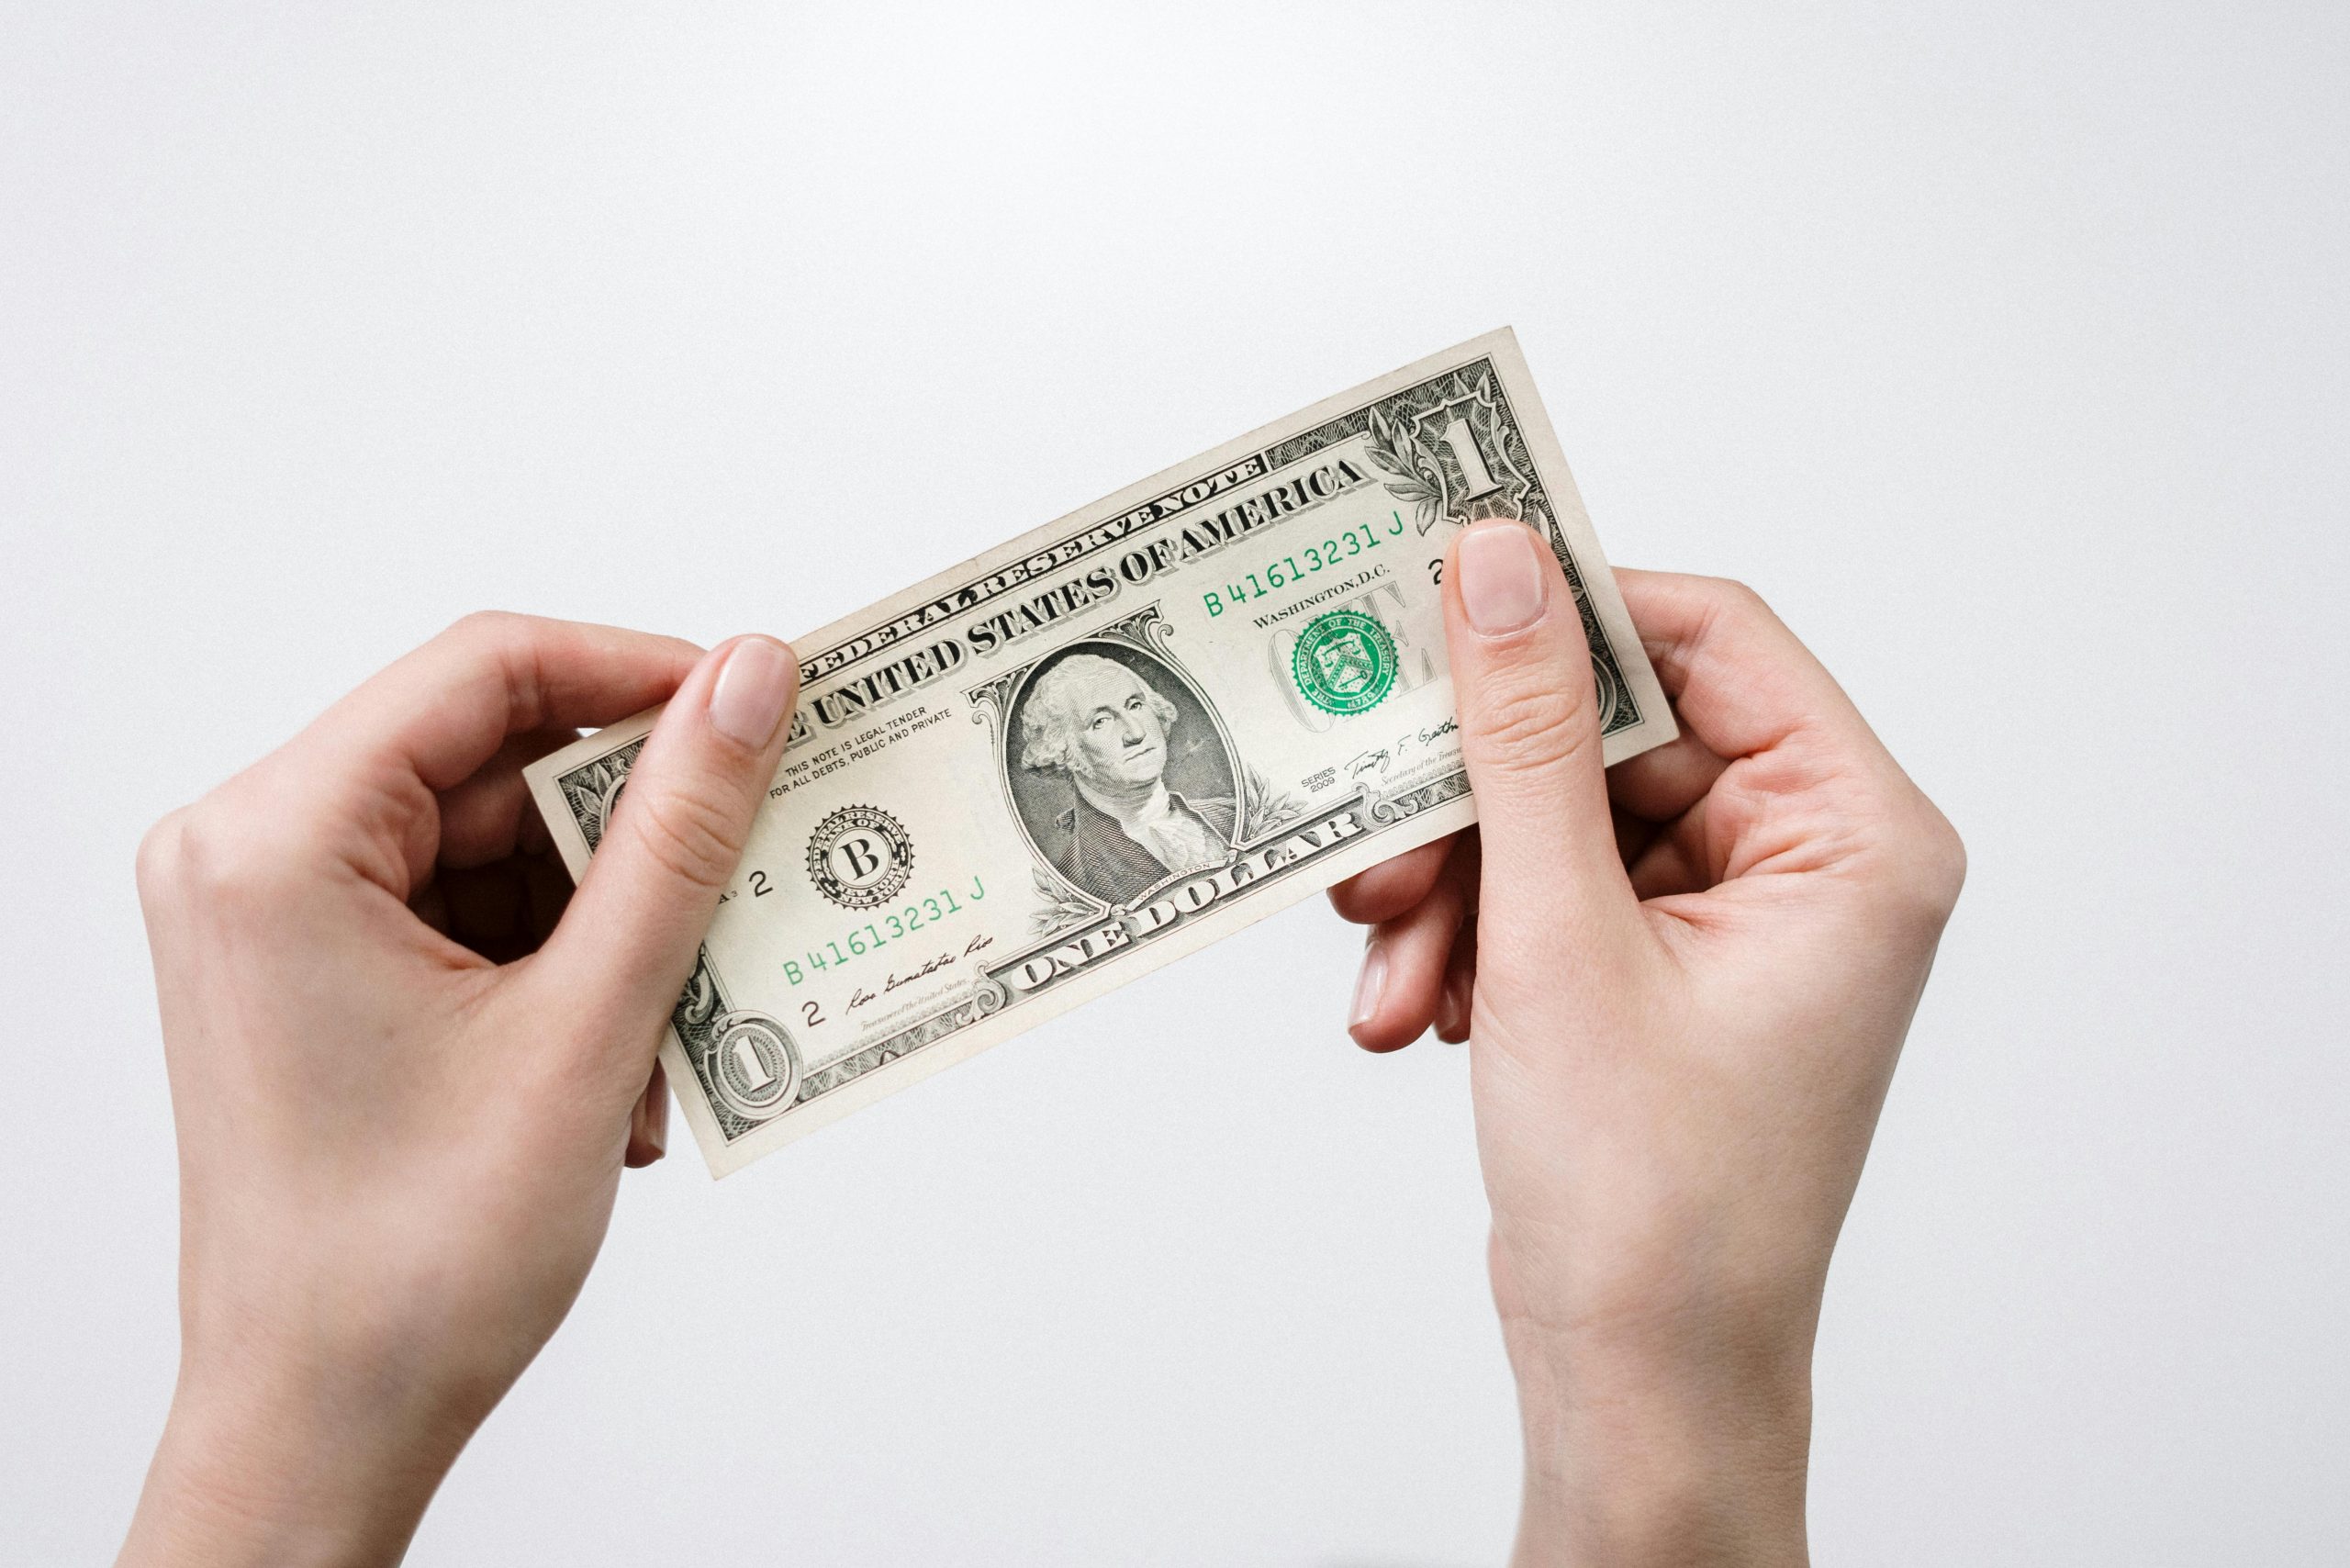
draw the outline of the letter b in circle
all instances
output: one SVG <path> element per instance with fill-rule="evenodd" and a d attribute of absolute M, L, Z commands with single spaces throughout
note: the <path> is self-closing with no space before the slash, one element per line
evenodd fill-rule
<path fill-rule="evenodd" d="M 868 806 L 849 806 L 833 812 L 820 822 L 809 842 L 805 865 L 811 883 L 825 899 L 843 908 L 871 909 L 897 896 L 908 883 L 913 861 L 913 846 L 903 826 L 889 812 Z"/>
<path fill-rule="evenodd" d="M 834 850 L 832 857 L 836 873 L 844 883 L 854 886 L 870 881 L 886 869 L 889 863 L 885 850 L 877 836 L 869 834 L 854 834 L 842 839 Z"/>

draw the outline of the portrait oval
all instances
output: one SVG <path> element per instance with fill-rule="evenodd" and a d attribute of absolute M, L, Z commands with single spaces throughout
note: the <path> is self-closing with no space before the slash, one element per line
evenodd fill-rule
<path fill-rule="evenodd" d="M 1230 861 L 1240 828 L 1238 770 L 1221 725 L 1204 696 L 1167 662 L 1130 644 L 1103 639 L 1073 643 L 1028 671 L 1012 698 L 1002 740 L 1002 761 L 1009 797 L 1039 857 L 1076 889 L 1110 905 L 1125 905 L 1176 878 L 1214 869 Z"/>

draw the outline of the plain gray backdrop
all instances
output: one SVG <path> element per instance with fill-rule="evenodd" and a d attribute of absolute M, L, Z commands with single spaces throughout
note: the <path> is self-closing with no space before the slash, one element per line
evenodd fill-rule
<path fill-rule="evenodd" d="M 497 606 L 690 635 L 802 632 L 1259 422 L 1505 321 L 1517 329 L 1612 558 L 1750 580 L 1819 652 L 1970 843 L 1974 870 L 1896 1082 L 1830 1282 L 1818 1359 L 1813 1534 L 1823 1562 L 2336 1563 L 2350 1532 L 2344 902 L 2350 10 L 2320 3 L 1171 6 L 74 5 L 0 6 L 0 632 L 16 749 L 0 774 L 0 987 L 9 1109 L 0 1168 L 0 1562 L 99 1562 L 119 1539 L 175 1365 L 173 1136 L 130 857 L 145 826 L 285 738 L 339 692 L 469 609 Z M 1484 1215 L 1458 1049 L 1365 1058 L 1341 1032 L 1360 939 L 1318 903 L 1301 907 L 713 1186 L 688 1145 L 626 1184 L 605 1255 L 569 1324 L 459 1464 L 413 1549 L 418 1562 L 1241 1563 L 1360 1568 L 1490 1563 L 1506 1549 L 1518 1471 L 1512 1395 L 1481 1271 Z"/>

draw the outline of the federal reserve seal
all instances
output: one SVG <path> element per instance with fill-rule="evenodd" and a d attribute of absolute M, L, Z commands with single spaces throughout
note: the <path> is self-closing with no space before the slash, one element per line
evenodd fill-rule
<path fill-rule="evenodd" d="M 882 810 L 867 806 L 851 806 L 834 811 L 820 822 L 809 842 L 806 863 L 808 874 L 818 890 L 829 901 L 844 908 L 863 909 L 875 907 L 896 896 L 907 885 L 914 857 L 910 838 L 895 818 Z"/>
<path fill-rule="evenodd" d="M 705 1076 L 721 1104 L 747 1122 L 763 1122 L 788 1109 L 797 1098 L 804 1075 L 801 1057 L 784 1028 L 772 1018 L 755 1012 L 737 1011 L 723 1014 L 712 1024 L 712 1041 L 703 1059 Z"/>
<path fill-rule="evenodd" d="M 1398 662 L 1394 638 L 1376 617 L 1356 610 L 1337 610 L 1315 617 L 1299 634 L 1291 663 L 1296 683 L 1304 698 L 1327 713 L 1342 716 L 1362 713 L 1377 706 L 1393 689 Z"/>

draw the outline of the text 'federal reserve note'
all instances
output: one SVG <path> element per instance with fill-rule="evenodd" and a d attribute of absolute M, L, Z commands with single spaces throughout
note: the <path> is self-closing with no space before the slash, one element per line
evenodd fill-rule
<path fill-rule="evenodd" d="M 1672 739 L 1675 724 L 1624 609 L 1512 334 L 1503 330 L 1379 379 L 1167 471 L 796 642 L 803 686 L 785 756 L 672 1021 L 663 1060 L 702 1149 L 722 1176 L 794 1138 L 1389 857 L 1475 820 L 1453 720 L 1438 578 L 1449 535 L 1479 518 L 1515 518 L 1539 532 L 1565 568 L 1589 642 L 1608 763 Z M 582 740 L 530 767 L 530 786 L 575 879 L 587 870 L 655 715 L 648 712 Z"/>

